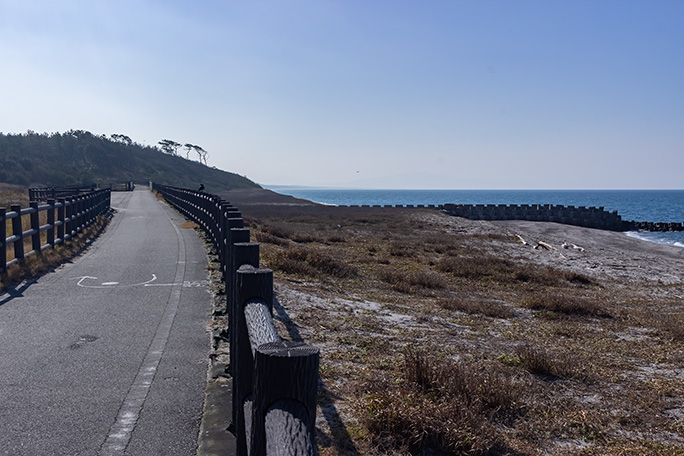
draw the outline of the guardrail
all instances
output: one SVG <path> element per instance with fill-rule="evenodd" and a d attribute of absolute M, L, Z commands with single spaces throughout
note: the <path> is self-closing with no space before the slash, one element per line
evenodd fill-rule
<path fill-rule="evenodd" d="M 196 223 L 208 234 L 220 260 L 228 302 L 230 345 L 230 373 L 232 377 L 233 410 L 232 418 L 236 439 L 237 455 L 259 456 L 280 454 L 295 455 L 315 455 L 315 434 L 316 400 L 318 384 L 319 351 L 316 347 L 282 340 L 273 323 L 273 272 L 259 267 L 259 244 L 249 242 L 251 233 L 246 229 L 239 210 L 215 195 L 151 183 L 152 189 L 158 192 L 177 210 Z"/>
<path fill-rule="evenodd" d="M 23 261 L 25 257 L 39 253 L 49 248 L 53 248 L 72 237 L 86 227 L 93 223 L 97 216 L 109 210 L 111 202 L 111 190 L 97 190 L 77 197 L 63 198 L 58 199 L 50 198 L 46 205 L 41 205 L 36 201 L 32 201 L 29 208 L 22 209 L 20 205 L 11 205 L 9 213 L 5 207 L 0 207 L 0 273 L 4 273 L 10 265 Z M 11 243 L 13 247 L 14 258 L 7 263 L 7 250 Z M 31 251 L 25 253 L 24 244 L 24 239 L 31 237 Z M 24 215 L 29 215 L 29 229 L 25 231 L 22 220 Z M 40 212 L 46 212 L 47 220 L 46 224 L 40 225 Z M 7 237 L 7 223 L 11 219 L 11 236 Z M 42 244 L 41 237 L 41 232 L 46 232 L 46 244 Z"/>

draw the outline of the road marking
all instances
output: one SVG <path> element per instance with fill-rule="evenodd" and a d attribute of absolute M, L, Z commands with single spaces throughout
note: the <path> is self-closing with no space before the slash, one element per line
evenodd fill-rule
<path fill-rule="evenodd" d="M 206 287 L 210 284 L 208 280 L 202 280 L 198 281 L 184 281 L 181 286 L 184 288 L 197 288 Z M 160 287 L 173 286 L 178 285 L 173 283 L 167 284 L 150 284 L 152 283 L 143 285 L 146 287 Z"/>
<path fill-rule="evenodd" d="M 84 283 L 84 281 L 89 280 L 97 280 L 97 277 L 87 276 L 77 277 L 78 281 L 77 286 L 84 288 L 110 288 L 114 286 L 128 287 L 145 286 L 157 280 L 157 276 L 154 274 L 152 274 L 152 279 L 144 282 L 126 285 L 122 285 L 118 282 L 102 282 L 101 285 L 89 285 Z"/>
<path fill-rule="evenodd" d="M 205 288 L 209 286 L 210 282 L 207 280 L 185 281 L 180 284 L 174 283 L 154 283 L 157 279 L 156 275 L 152 274 L 153 278 L 145 282 L 126 285 L 119 282 L 103 282 L 99 285 L 89 285 L 84 281 L 89 280 L 93 281 L 98 279 L 97 277 L 87 276 L 77 277 L 78 281 L 77 286 L 84 288 L 92 288 L 96 289 L 111 288 L 117 286 L 128 288 L 141 286 L 146 287 L 167 287 L 180 286 L 184 288 Z"/>

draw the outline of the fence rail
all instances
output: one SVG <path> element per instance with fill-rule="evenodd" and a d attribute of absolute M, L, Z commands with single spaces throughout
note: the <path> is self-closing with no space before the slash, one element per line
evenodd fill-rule
<path fill-rule="evenodd" d="M 151 183 L 151 187 L 165 198 L 167 202 L 196 223 L 207 233 L 219 257 L 228 299 L 230 346 L 230 373 L 232 377 L 233 410 L 232 419 L 235 431 L 238 456 L 248 455 L 253 456 L 284 454 L 291 455 L 313 455 L 315 451 L 315 425 L 319 362 L 319 349 L 310 345 L 282 340 L 273 323 L 273 272 L 259 267 L 259 244 L 249 242 L 250 234 L 237 208 L 215 195 Z"/>
<path fill-rule="evenodd" d="M 105 190 L 108 189 L 114 191 L 134 191 L 134 182 L 130 182 L 98 184 L 94 183 L 89 185 L 73 186 L 39 187 L 29 188 L 29 201 L 46 201 L 51 198 L 61 198 L 74 197 L 83 194 L 89 193 L 99 189 Z"/>
<path fill-rule="evenodd" d="M 57 199 L 49 198 L 47 204 L 41 205 L 36 201 L 32 201 L 29 208 L 22 209 L 19 205 L 11 205 L 9 213 L 5 207 L 0 207 L 0 273 L 4 273 L 10 265 L 23 261 L 27 256 L 40 253 L 47 249 L 52 248 L 71 238 L 86 227 L 93 223 L 97 216 L 109 210 L 111 203 L 111 190 L 97 190 L 75 197 L 61 198 Z M 26 238 L 31 238 L 31 250 L 25 253 L 24 242 Z M 11 261 L 7 261 L 7 250 L 12 244 L 14 257 Z M 40 212 L 46 212 L 47 223 L 40 225 Z M 22 220 L 24 215 L 29 215 L 29 223 L 26 230 Z M 11 220 L 11 236 L 7 237 L 7 224 Z M 42 244 L 41 237 L 42 232 L 46 232 L 46 244 Z"/>

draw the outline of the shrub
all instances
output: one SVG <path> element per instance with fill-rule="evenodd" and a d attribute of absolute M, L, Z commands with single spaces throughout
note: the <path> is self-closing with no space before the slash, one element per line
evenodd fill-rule
<path fill-rule="evenodd" d="M 438 270 L 449 273 L 457 277 L 472 279 L 495 278 L 503 276 L 511 268 L 511 264 L 508 260 L 487 256 L 472 257 L 460 256 L 450 256 L 441 260 L 437 265 Z"/>
<path fill-rule="evenodd" d="M 291 274 L 301 274 L 313 277 L 317 277 L 321 275 L 325 275 L 342 278 L 355 276 L 358 272 L 355 267 L 324 253 L 314 249 L 299 247 L 282 250 L 277 254 L 271 263 L 272 268 Z"/>
<path fill-rule="evenodd" d="M 268 232 L 260 231 L 255 231 L 255 238 L 256 242 L 263 243 L 268 243 L 283 246 L 288 244 L 290 240 L 276 236 Z"/>
<path fill-rule="evenodd" d="M 268 242 L 278 244 L 278 242 L 274 240 L 274 237 L 284 240 L 290 240 L 299 243 L 310 243 L 318 240 L 318 238 L 313 234 L 307 231 L 293 229 L 289 227 L 278 224 L 271 224 L 260 227 L 266 240 L 263 242 Z"/>
<path fill-rule="evenodd" d="M 521 364 L 531 373 L 547 379 L 581 377 L 582 375 L 582 370 L 577 359 L 565 353 L 553 353 L 542 348 L 526 345 L 518 349 L 516 355 L 520 360 Z"/>
<path fill-rule="evenodd" d="M 450 298 L 439 302 L 440 306 L 445 309 L 463 312 L 470 314 L 477 314 L 497 318 L 511 318 L 514 314 L 513 309 L 499 302 L 488 300 L 475 301 L 459 299 L 455 297 Z"/>
<path fill-rule="evenodd" d="M 587 298 L 548 293 L 544 293 L 525 300 L 521 302 L 521 306 L 534 310 L 538 310 L 569 315 L 575 315 L 599 317 L 610 317 L 610 314 L 604 310 L 595 302 Z"/>
<path fill-rule="evenodd" d="M 369 385 L 370 392 L 360 401 L 362 422 L 368 430 L 373 441 L 384 451 L 407 452 L 414 454 L 426 454 L 431 451 L 442 452 L 449 454 L 488 454 L 503 450 L 502 440 L 496 429 L 494 418 L 518 410 L 517 398 L 522 396 L 522 385 L 510 376 L 505 375 L 494 366 L 472 365 L 433 353 L 409 347 L 405 350 L 401 382 L 391 385 Z"/>
<path fill-rule="evenodd" d="M 394 269 L 385 269 L 379 273 L 380 280 L 389 284 L 397 291 L 405 293 L 410 293 L 419 289 L 432 290 L 445 288 L 447 284 L 443 276 L 434 271 L 422 269 L 417 271 L 407 272 Z"/>
<path fill-rule="evenodd" d="M 550 267 L 545 267 L 527 263 L 521 263 L 488 255 L 473 256 L 451 256 L 441 259 L 436 267 L 441 271 L 449 273 L 457 277 L 478 280 L 494 280 L 505 284 L 516 283 L 533 283 L 545 286 L 560 286 L 568 282 L 581 285 L 590 285 L 594 283 L 590 278 L 581 274 L 560 270 Z"/>

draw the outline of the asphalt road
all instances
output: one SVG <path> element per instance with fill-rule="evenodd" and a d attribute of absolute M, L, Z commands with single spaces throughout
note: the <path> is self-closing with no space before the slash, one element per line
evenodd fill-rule
<path fill-rule="evenodd" d="M 211 306 L 208 288 L 205 251 L 195 231 L 181 227 L 185 221 L 173 210 L 159 201 L 145 187 L 129 193 L 112 193 L 112 205 L 117 211 L 107 230 L 80 257 L 14 292 L 0 295 L 0 455 L 195 455 L 208 365 L 209 339 L 207 331 Z"/>

